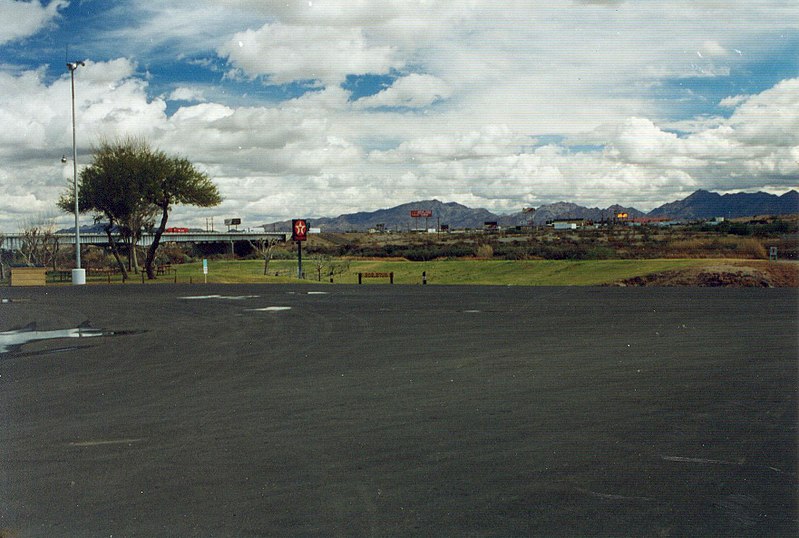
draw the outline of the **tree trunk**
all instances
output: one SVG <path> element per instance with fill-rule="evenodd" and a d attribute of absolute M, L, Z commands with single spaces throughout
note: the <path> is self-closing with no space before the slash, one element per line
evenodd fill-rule
<path fill-rule="evenodd" d="M 266 248 L 263 253 L 264 257 L 264 276 L 268 275 L 268 266 L 270 261 L 272 257 L 272 253 L 274 245 L 271 241 L 269 241 Z"/>
<path fill-rule="evenodd" d="M 130 237 L 123 237 L 123 241 L 126 248 L 127 257 L 126 264 L 128 272 L 133 272 L 132 261 L 131 248 L 130 241 Z"/>
<path fill-rule="evenodd" d="M 52 257 L 51 262 L 52 260 L 52 270 L 55 271 L 57 270 L 57 262 L 58 254 L 60 246 L 58 237 L 53 236 L 53 250 Z"/>
<path fill-rule="evenodd" d="M 121 272 L 122 276 L 123 282 L 128 279 L 128 273 L 125 267 L 124 263 L 120 257 L 117 244 L 113 237 L 111 230 L 114 221 L 110 221 L 108 226 L 105 226 L 105 229 L 113 255 Z"/>
<path fill-rule="evenodd" d="M 156 230 L 153 240 L 153 242 L 148 249 L 145 261 L 145 269 L 148 279 L 152 280 L 156 278 L 155 270 L 153 266 L 157 249 L 159 245 L 160 239 L 165 229 L 167 223 L 169 206 L 168 201 L 164 201 L 164 204 L 160 206 L 162 209 L 162 216 L 159 226 Z"/>
<path fill-rule="evenodd" d="M 133 267 L 134 273 L 138 274 L 140 269 L 139 267 L 137 255 L 137 247 L 138 237 L 133 236 L 131 240 L 132 244 L 131 245 L 131 259 Z"/>

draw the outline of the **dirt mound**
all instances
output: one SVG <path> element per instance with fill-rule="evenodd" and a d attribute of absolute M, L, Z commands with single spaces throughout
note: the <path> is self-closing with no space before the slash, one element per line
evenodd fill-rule
<path fill-rule="evenodd" d="M 742 262 L 718 264 L 657 273 L 627 279 L 616 283 L 621 286 L 673 286 L 730 287 L 799 287 L 799 266 L 794 263 L 752 263 Z"/>

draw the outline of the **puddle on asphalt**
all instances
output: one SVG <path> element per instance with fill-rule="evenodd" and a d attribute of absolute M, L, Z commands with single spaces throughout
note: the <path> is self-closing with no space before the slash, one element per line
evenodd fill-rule
<path fill-rule="evenodd" d="M 99 329 L 95 329 L 81 326 L 76 328 L 44 331 L 41 331 L 28 327 L 19 330 L 0 332 L 0 354 L 7 353 L 15 350 L 25 344 L 35 341 L 55 339 L 74 338 L 88 338 L 108 336 L 119 336 L 133 333 L 135 331 L 107 331 Z"/>

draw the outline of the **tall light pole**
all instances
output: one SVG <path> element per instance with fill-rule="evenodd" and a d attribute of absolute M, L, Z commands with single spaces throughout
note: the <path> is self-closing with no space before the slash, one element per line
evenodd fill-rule
<path fill-rule="evenodd" d="M 72 280 L 73 284 L 85 284 L 85 270 L 81 269 L 80 246 L 79 217 L 78 182 L 77 175 L 76 123 L 75 100 L 75 92 L 74 73 L 77 68 L 86 64 L 82 61 L 67 62 L 66 66 L 70 72 L 71 78 L 71 97 L 72 121 L 73 170 L 74 195 L 75 203 L 75 250 L 76 268 L 72 273 Z"/>

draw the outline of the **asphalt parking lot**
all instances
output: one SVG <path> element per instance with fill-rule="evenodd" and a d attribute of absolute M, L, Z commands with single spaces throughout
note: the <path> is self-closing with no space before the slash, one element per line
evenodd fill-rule
<path fill-rule="evenodd" d="M 620 536 L 794 536 L 797 531 L 797 294 L 795 289 L 432 287 L 413 286 L 150 285 L 0 289 L 0 527 L 7 536 L 449 536 L 611 535 Z"/>

